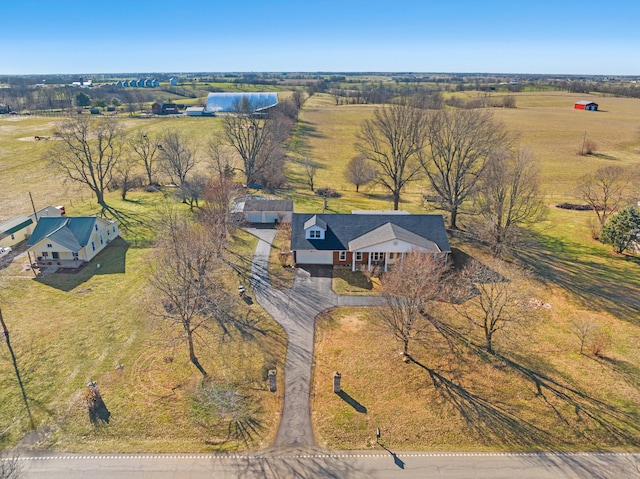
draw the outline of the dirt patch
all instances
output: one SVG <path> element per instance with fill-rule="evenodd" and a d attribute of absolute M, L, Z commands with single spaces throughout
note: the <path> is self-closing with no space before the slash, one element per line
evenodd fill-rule
<path fill-rule="evenodd" d="M 343 330 L 351 332 L 356 332 L 362 329 L 365 323 L 356 313 L 352 315 L 348 315 L 341 318 L 339 320 L 340 325 Z"/>
<path fill-rule="evenodd" d="M 57 136 L 43 136 L 35 135 L 37 136 L 33 136 L 18 138 L 18 141 L 27 141 L 31 142 L 44 141 L 57 141 L 62 140 L 62 138 Z"/>

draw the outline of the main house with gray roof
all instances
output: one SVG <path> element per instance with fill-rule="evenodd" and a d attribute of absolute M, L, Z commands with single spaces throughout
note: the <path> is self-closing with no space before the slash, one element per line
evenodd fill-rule
<path fill-rule="evenodd" d="M 318 264 L 350 266 L 353 272 L 363 267 L 370 271 L 374 267 L 380 267 L 384 270 L 403 259 L 408 252 L 419 252 L 430 253 L 437 257 L 447 258 L 451 251 L 442 215 L 371 214 L 364 211 L 357 214 L 293 214 L 292 221 L 291 247 L 294 264 Z"/>
<path fill-rule="evenodd" d="M 96 216 L 81 216 L 77 217 L 41 218 L 34 230 L 28 242 L 29 252 L 33 254 L 37 264 L 59 264 L 88 262 L 107 246 L 110 242 L 119 236 L 119 232 L 116 222 L 106 220 Z"/>

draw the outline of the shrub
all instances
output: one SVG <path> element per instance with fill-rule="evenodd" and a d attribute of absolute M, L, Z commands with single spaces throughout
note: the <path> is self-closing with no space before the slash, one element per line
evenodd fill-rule
<path fill-rule="evenodd" d="M 316 190 L 315 193 L 317 196 L 328 198 L 337 198 L 341 197 L 341 194 L 335 190 L 331 188 L 325 187 L 326 188 L 321 188 Z"/>

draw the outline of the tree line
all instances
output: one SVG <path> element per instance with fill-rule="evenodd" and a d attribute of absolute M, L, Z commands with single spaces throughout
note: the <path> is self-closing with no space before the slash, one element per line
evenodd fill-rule
<path fill-rule="evenodd" d="M 424 108 L 420 103 L 404 101 L 375 109 L 372 119 L 365 120 L 357 134 L 359 155 L 350 161 L 345 171 L 345 178 L 358 188 L 372 181 L 390 193 L 395 210 L 399 208 L 403 192 L 411 182 L 425 181 L 430 192 L 422 199 L 448 214 L 450 227 L 457 230 L 461 211 L 471 212 L 483 219 L 477 231 L 491 246 L 496 254 L 500 254 L 512 241 L 519 227 L 540 220 L 546 211 L 539 195 L 538 161 L 527 147 L 518 147 L 515 140 L 500 123 L 496 122 L 489 111 L 476 109 L 450 110 L 433 110 Z"/>
<path fill-rule="evenodd" d="M 247 102 L 239 102 L 235 112 L 223 117 L 223 131 L 212 135 L 204 146 L 176 130 L 167 129 L 157 134 L 142 128 L 128 134 L 114 117 L 96 119 L 84 116 L 71 117 L 61 124 L 56 134 L 60 140 L 45 154 L 45 159 L 69 180 L 79 183 L 91 190 L 104 212 L 110 210 L 105 198 L 105 192 L 119 187 L 122 199 L 126 199 L 127 192 L 135 187 L 159 188 L 161 179 L 177 187 L 182 201 L 193 207 L 199 205 L 209 175 L 232 177 L 237 173 L 243 173 L 246 183 L 259 184 L 266 188 L 278 188 L 286 182 L 284 167 L 286 143 L 291 136 L 302 100 L 295 96 L 292 100 L 288 100 L 267 111 L 257 111 L 258 107 Z M 204 173 L 207 164 L 209 173 Z"/>

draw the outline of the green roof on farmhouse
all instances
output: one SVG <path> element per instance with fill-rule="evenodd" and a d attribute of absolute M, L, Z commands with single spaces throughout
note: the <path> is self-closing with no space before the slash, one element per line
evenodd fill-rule
<path fill-rule="evenodd" d="M 42 240 L 47 238 L 72 251 L 76 251 L 88 243 L 94 226 L 98 218 L 94 216 L 86 216 L 82 217 L 55 217 L 41 218 L 28 242 L 28 246 L 33 246 Z"/>

